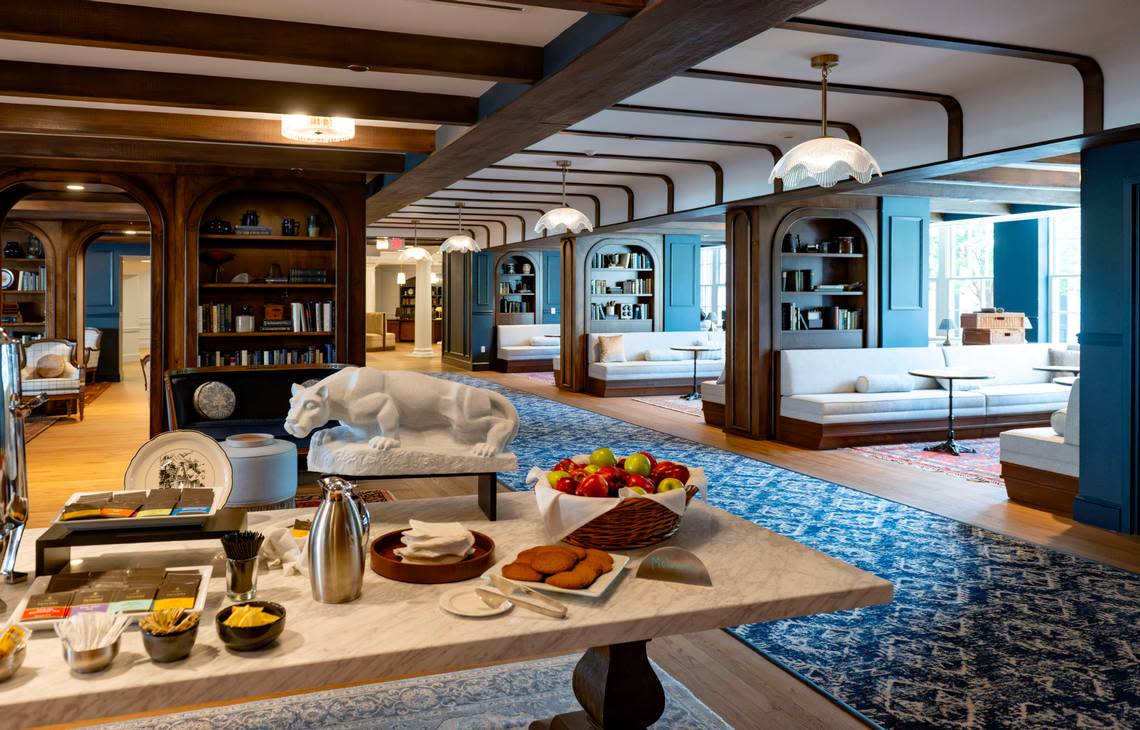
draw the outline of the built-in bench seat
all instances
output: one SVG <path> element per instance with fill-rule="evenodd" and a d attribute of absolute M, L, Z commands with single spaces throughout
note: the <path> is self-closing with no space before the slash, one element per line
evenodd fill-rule
<path fill-rule="evenodd" d="M 994 377 L 978 381 L 958 381 L 954 388 L 954 414 L 959 438 L 993 436 L 1012 427 L 1047 425 L 1051 413 L 1067 403 L 1069 388 L 1050 382 L 1053 375 L 1032 368 L 1054 363 L 1049 344 L 950 347 L 793 350 L 780 352 L 778 381 L 780 390 L 777 432 L 779 440 L 811 448 L 820 448 L 915 441 L 945 436 L 950 393 L 935 380 L 907 375 L 911 370 L 953 367 L 985 371 Z M 856 381 L 861 376 L 901 379 L 911 388 L 892 388 L 890 392 L 857 392 Z"/>
<path fill-rule="evenodd" d="M 624 360 L 602 362 L 599 346 L 599 338 L 614 335 L 591 334 L 588 339 L 588 392 L 600 396 L 621 396 L 663 394 L 682 394 L 692 390 L 694 365 L 692 353 L 670 350 L 672 346 L 709 345 L 720 349 L 714 352 L 702 353 L 696 364 L 697 381 L 719 376 L 723 370 L 724 332 L 683 331 L 679 332 L 642 332 L 622 334 Z"/>
<path fill-rule="evenodd" d="M 551 362 L 558 357 L 560 350 L 560 341 L 557 336 L 560 332 L 560 325 L 556 323 L 535 325 L 496 325 L 497 346 L 496 353 L 496 369 L 503 372 L 538 372 L 549 371 Z"/>
<path fill-rule="evenodd" d="M 1080 382 L 1079 377 L 1072 387 L 1066 408 L 1053 415 L 1051 426 L 1004 431 L 1000 436 L 1000 453 L 1002 476 L 1010 499 L 1071 516 L 1073 501 L 1079 489 L 1079 420 Z"/>
<path fill-rule="evenodd" d="M 702 398 L 702 406 L 704 418 L 707 424 L 719 427 L 723 427 L 725 423 L 725 384 L 716 380 L 708 380 L 700 383 L 700 391 Z"/>

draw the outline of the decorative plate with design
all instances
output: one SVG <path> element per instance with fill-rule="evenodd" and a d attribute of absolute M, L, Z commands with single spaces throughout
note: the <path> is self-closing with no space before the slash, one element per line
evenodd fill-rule
<path fill-rule="evenodd" d="M 224 420 L 232 415 L 236 406 L 236 397 L 233 390 L 225 384 L 219 381 L 208 381 L 198 386 L 195 390 L 193 397 L 193 402 L 195 409 L 200 416 L 213 420 Z"/>
<path fill-rule="evenodd" d="M 208 488 L 225 493 L 224 497 L 215 501 L 215 505 L 224 505 L 228 499 L 232 486 L 232 468 L 228 458 L 218 442 L 200 432 L 189 430 L 177 430 L 159 434 L 141 447 L 132 459 L 124 475 L 124 490 L 146 490 L 162 488 Z"/>
<path fill-rule="evenodd" d="M 0 270 L 0 288 L 6 290 L 11 288 L 15 282 L 15 274 L 10 270 L 6 268 Z"/>

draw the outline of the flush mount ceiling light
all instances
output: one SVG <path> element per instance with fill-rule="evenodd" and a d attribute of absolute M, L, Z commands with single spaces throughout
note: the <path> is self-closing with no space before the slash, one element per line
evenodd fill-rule
<path fill-rule="evenodd" d="M 874 174 L 882 175 L 879 165 L 870 153 L 859 145 L 846 139 L 827 136 L 827 83 L 830 69 L 838 64 L 839 56 L 834 54 L 821 54 L 811 58 L 811 66 L 821 70 L 822 81 L 821 86 L 821 136 L 795 146 L 781 158 L 770 174 L 769 183 L 773 183 L 777 178 L 782 179 L 785 186 L 794 186 L 806 180 L 812 180 L 821 187 L 828 188 L 851 176 L 861 183 L 868 183 Z"/>
<path fill-rule="evenodd" d="M 375 246 L 377 250 L 388 250 L 390 247 L 390 239 L 385 236 L 378 236 L 375 241 Z"/>
<path fill-rule="evenodd" d="M 593 231 L 593 225 L 584 213 L 568 205 L 566 195 L 566 179 L 567 171 L 571 164 L 570 160 L 558 160 L 555 164 L 561 169 L 562 179 L 562 207 L 555 208 L 545 213 L 536 223 L 534 229 L 536 233 L 547 235 L 555 235 L 563 233 L 571 233 L 578 234 L 584 231 Z"/>
<path fill-rule="evenodd" d="M 458 233 L 444 240 L 439 249 L 441 253 L 451 253 L 455 252 L 468 253 L 479 252 L 481 249 L 475 239 L 463 233 L 462 222 L 462 212 L 463 202 L 457 202 L 456 207 L 458 211 Z"/>
<path fill-rule="evenodd" d="M 313 143 L 326 143 L 341 142 L 351 140 L 355 135 L 355 123 L 353 119 L 344 117 L 311 116 L 300 114 L 291 114 L 282 116 L 282 136 L 295 141 Z"/>
<path fill-rule="evenodd" d="M 67 190 L 72 191 L 81 191 L 85 190 L 85 186 L 83 184 L 75 183 L 65 185 Z"/>

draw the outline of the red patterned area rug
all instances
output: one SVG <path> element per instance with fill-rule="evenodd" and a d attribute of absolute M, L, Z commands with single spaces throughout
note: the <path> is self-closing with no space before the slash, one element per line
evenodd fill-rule
<path fill-rule="evenodd" d="M 855 447 L 848 449 L 874 458 L 913 466 L 927 471 L 943 473 L 973 481 L 1004 485 L 1000 472 L 999 438 L 961 440 L 962 444 L 977 450 L 975 454 L 962 454 L 956 457 L 942 452 L 929 452 L 924 450 L 931 442 Z"/>

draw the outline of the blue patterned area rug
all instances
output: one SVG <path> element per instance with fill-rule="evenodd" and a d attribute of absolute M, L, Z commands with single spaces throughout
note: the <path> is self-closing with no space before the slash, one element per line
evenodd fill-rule
<path fill-rule="evenodd" d="M 317 692 L 100 725 L 99 730 L 360 730 L 510 730 L 527 728 L 531 721 L 581 709 L 573 695 L 570 680 L 577 657 L 568 656 Z M 657 667 L 666 695 L 666 711 L 655 727 L 682 730 L 729 730 L 729 726 L 672 677 Z"/>
<path fill-rule="evenodd" d="M 734 628 L 737 637 L 885 728 L 1140 728 L 1140 575 L 1041 547 L 759 461 L 463 375 L 438 374 L 442 377 L 498 390 L 508 395 L 520 413 L 520 430 L 514 445 L 521 469 L 499 477 L 513 489 L 526 489 L 523 476 L 532 465 L 549 466 L 564 457 L 605 445 L 620 454 L 647 448 L 660 457 L 704 467 L 710 479 L 710 503 L 893 582 L 896 596 L 892 605 Z"/>

